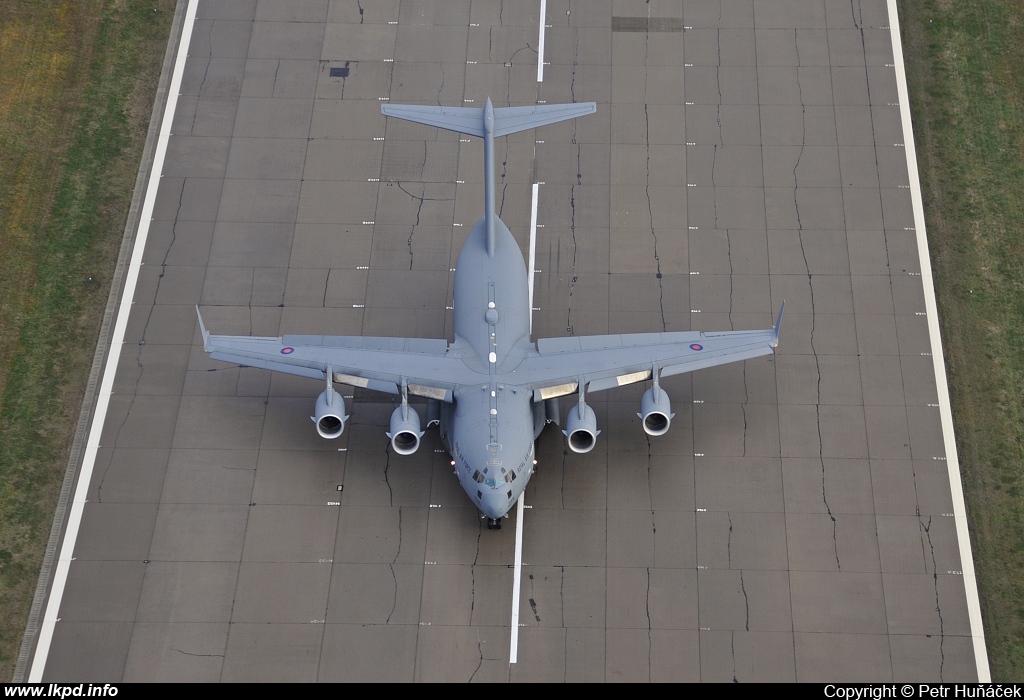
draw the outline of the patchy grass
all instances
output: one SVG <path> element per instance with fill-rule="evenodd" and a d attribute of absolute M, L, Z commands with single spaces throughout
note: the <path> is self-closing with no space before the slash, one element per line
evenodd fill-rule
<path fill-rule="evenodd" d="M 47 539 L 131 197 L 174 7 L 173 0 L 25 0 L 0 3 L 0 480 L 0 677 L 11 677 Z"/>
<path fill-rule="evenodd" d="M 968 508 L 993 680 L 1008 681 L 1024 679 L 1024 413 L 1021 398 L 1024 381 L 1024 108 L 1024 6 L 1014 0 L 900 0 L 900 10 L 929 237 L 950 382 L 959 453 Z"/>

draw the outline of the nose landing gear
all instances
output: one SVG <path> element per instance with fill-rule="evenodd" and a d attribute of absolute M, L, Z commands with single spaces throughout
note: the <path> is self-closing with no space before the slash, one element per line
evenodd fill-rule
<path fill-rule="evenodd" d="M 487 518 L 487 528 L 490 530 L 501 530 L 501 518 Z"/>

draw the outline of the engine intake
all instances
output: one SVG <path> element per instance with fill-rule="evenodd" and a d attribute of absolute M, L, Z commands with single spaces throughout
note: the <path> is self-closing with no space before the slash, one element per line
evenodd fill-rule
<path fill-rule="evenodd" d="M 396 408 L 391 417 L 390 430 L 387 434 L 391 441 L 391 446 L 398 455 L 410 455 L 416 452 L 420 444 L 420 439 L 424 433 L 420 428 L 420 418 L 417 411 L 410 406 L 404 405 Z"/>
<path fill-rule="evenodd" d="M 665 434 L 669 429 L 674 414 L 671 412 L 670 399 L 666 391 L 655 385 L 645 391 L 641 400 L 641 409 L 637 415 L 642 419 L 644 431 L 650 436 L 660 436 Z"/>
<path fill-rule="evenodd" d="M 328 439 L 335 439 L 343 433 L 345 422 L 348 418 L 343 397 L 332 389 L 328 389 L 321 393 L 316 402 L 315 413 L 312 419 L 316 424 L 317 431 L 321 437 Z"/>
<path fill-rule="evenodd" d="M 576 403 L 568 412 L 566 420 L 566 430 L 562 432 L 567 438 L 568 447 L 574 452 L 581 454 L 587 453 L 593 449 L 596 443 L 596 437 L 601 433 L 597 428 L 596 416 L 592 408 L 584 403 Z"/>

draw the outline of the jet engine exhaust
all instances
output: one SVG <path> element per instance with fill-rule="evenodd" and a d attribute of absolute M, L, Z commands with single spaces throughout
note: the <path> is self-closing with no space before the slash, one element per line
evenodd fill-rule
<path fill-rule="evenodd" d="M 574 452 L 581 454 L 587 453 L 593 449 L 596 443 L 596 438 L 601 432 L 597 429 L 596 415 L 591 407 L 585 404 L 575 404 L 568 412 L 566 422 L 566 430 L 562 432 L 566 435 L 569 448 Z"/>
<path fill-rule="evenodd" d="M 641 399 L 641 410 L 637 415 L 642 419 L 644 431 L 650 436 L 660 436 L 665 434 L 669 429 L 674 414 L 671 412 L 670 399 L 667 393 L 656 385 L 646 390 Z"/>
<path fill-rule="evenodd" d="M 398 455 L 411 455 L 417 451 L 420 443 L 420 439 L 424 433 L 420 428 L 420 418 L 416 410 L 407 404 L 396 408 L 391 417 L 390 430 L 387 434 L 391 441 L 391 446 Z"/>
<path fill-rule="evenodd" d="M 335 439 L 343 433 L 345 422 L 348 418 L 342 396 L 332 389 L 328 389 L 321 393 L 316 402 L 315 413 L 312 419 L 316 424 L 317 431 L 322 438 L 329 439 Z"/>

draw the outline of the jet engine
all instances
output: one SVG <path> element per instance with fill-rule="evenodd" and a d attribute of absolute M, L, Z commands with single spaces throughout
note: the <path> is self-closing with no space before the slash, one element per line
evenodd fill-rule
<path fill-rule="evenodd" d="M 320 394 L 316 402 L 315 413 L 312 419 L 316 424 L 317 431 L 321 437 L 328 439 L 335 439 L 342 434 L 345 422 L 348 418 L 342 396 L 330 388 Z"/>
<path fill-rule="evenodd" d="M 566 419 L 566 430 L 562 432 L 566 435 L 569 448 L 574 452 L 582 454 L 591 451 L 596 443 L 596 437 L 601 433 L 597 428 L 596 416 L 592 408 L 581 401 L 569 410 Z"/>
<path fill-rule="evenodd" d="M 420 443 L 420 439 L 424 433 L 420 428 L 420 418 L 416 410 L 405 403 L 395 409 L 390 419 L 390 430 L 387 434 L 391 441 L 392 447 L 397 454 L 404 455 L 410 455 L 416 452 Z"/>
<path fill-rule="evenodd" d="M 644 431 L 650 436 L 661 436 L 667 432 L 674 414 L 671 412 L 670 399 L 667 393 L 656 384 L 642 394 L 640 413 L 636 414 L 642 419 Z"/>

